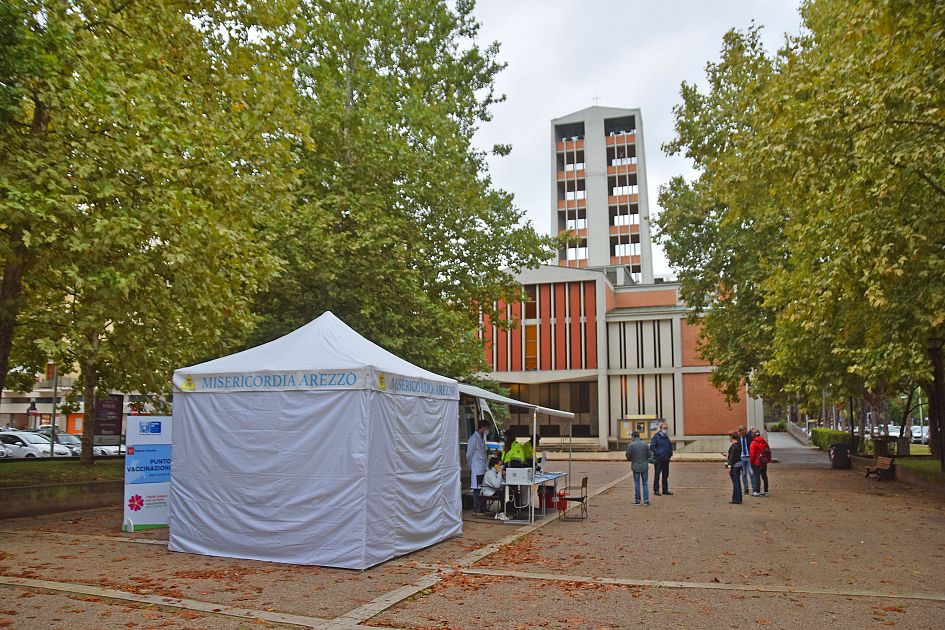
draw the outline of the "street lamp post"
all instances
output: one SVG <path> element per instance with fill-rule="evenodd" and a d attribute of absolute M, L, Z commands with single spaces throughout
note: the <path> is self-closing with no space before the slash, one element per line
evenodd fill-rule
<path fill-rule="evenodd" d="M 53 387 L 52 406 L 50 430 L 51 430 L 50 439 L 50 457 L 54 457 L 54 448 L 56 443 L 57 413 L 58 381 L 58 373 L 57 364 L 53 363 Z"/>

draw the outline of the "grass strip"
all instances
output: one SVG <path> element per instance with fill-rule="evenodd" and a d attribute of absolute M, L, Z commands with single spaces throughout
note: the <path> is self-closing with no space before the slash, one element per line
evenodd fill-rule
<path fill-rule="evenodd" d="M 0 487 L 8 487 L 42 485 L 54 485 L 95 481 L 105 481 L 120 480 L 124 478 L 124 456 L 105 459 L 96 459 L 93 465 L 83 465 L 77 458 L 49 460 L 36 460 L 20 459 L 13 461 L 6 461 L 0 464 Z"/>

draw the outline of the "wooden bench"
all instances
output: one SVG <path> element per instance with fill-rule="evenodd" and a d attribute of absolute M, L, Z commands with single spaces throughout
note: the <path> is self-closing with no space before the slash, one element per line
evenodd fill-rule
<path fill-rule="evenodd" d="M 875 474 L 879 480 L 888 480 L 893 478 L 893 472 L 894 458 L 886 457 L 877 457 L 874 466 L 866 468 L 866 475 L 867 479 L 871 474 Z"/>

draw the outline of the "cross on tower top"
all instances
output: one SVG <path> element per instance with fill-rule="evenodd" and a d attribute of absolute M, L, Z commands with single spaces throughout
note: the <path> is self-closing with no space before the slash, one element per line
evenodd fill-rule
<path fill-rule="evenodd" d="M 596 95 L 591 99 L 595 102 L 594 103 L 595 106 L 599 105 L 600 97 L 597 95 Z"/>

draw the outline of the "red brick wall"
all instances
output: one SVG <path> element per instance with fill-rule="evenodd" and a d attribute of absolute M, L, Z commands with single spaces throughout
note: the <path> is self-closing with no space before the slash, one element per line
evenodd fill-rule
<path fill-rule="evenodd" d="M 551 309 L 551 286 L 546 284 L 538 285 L 539 304 L 538 306 L 541 317 L 540 332 L 540 349 L 539 368 L 542 370 L 550 370 L 552 366 L 551 345 L 551 321 L 550 317 Z"/>
<path fill-rule="evenodd" d="M 740 401 L 729 407 L 721 393 L 712 386 L 707 373 L 682 374 L 683 390 L 685 435 L 710 435 L 727 434 L 746 422 L 747 414 L 745 396 L 743 390 Z"/>
<path fill-rule="evenodd" d="M 540 352 L 538 359 L 538 369 L 551 370 L 553 360 L 555 370 L 593 368 L 597 366 L 597 348 L 600 342 L 597 338 L 596 320 L 598 316 L 596 300 L 596 283 L 585 281 L 581 282 L 541 284 L 537 285 L 536 297 L 540 322 L 538 332 Z M 485 318 L 483 336 L 486 342 L 486 361 L 491 364 L 491 353 L 494 346 L 496 357 L 493 372 L 520 371 L 524 370 L 522 341 L 523 329 L 520 325 L 508 331 L 498 330 L 493 338 L 489 326 L 490 322 Z M 519 302 L 512 303 L 507 310 L 506 303 L 499 301 L 499 320 L 509 319 L 520 323 L 523 316 L 523 304 Z M 555 313 L 555 327 L 552 335 L 551 318 L 552 305 Z M 581 323 L 581 300 L 583 296 L 585 323 Z M 552 357 L 552 337 L 554 337 L 555 352 Z M 583 334 L 584 351 L 582 364 L 582 330 Z"/>
<path fill-rule="evenodd" d="M 488 314 L 483 314 L 483 326 L 481 334 L 481 337 L 484 341 L 484 358 L 486 365 L 494 369 L 493 360 L 493 346 L 495 341 L 492 337 L 492 324 L 491 319 Z"/>
<path fill-rule="evenodd" d="M 571 283 L 569 286 L 569 297 L 570 333 L 569 337 L 570 349 L 570 369 L 582 369 L 581 326 L 581 309 L 580 305 L 581 283 Z"/>
<path fill-rule="evenodd" d="M 560 370 L 567 369 L 567 335 L 568 331 L 566 321 L 568 315 L 566 311 L 565 288 L 563 283 L 557 283 L 553 285 L 554 289 L 555 307 L 556 316 L 555 341 L 556 354 L 555 359 L 555 368 Z"/>
<path fill-rule="evenodd" d="M 511 360 L 510 371 L 519 371 L 523 370 L 522 341 L 522 327 L 521 323 L 522 315 L 522 302 L 515 302 L 511 304 L 511 320 L 518 323 L 509 333 L 509 343 L 511 347 Z"/>
<path fill-rule="evenodd" d="M 629 291 L 617 292 L 615 296 L 616 307 L 621 308 L 663 306 L 675 306 L 677 303 L 676 289 L 658 289 L 660 290 L 641 291 L 637 290 Z"/>
<path fill-rule="evenodd" d="M 497 356 L 495 368 L 496 371 L 509 371 L 507 350 L 508 346 L 508 334 L 499 327 L 494 340 Z M 499 305 L 500 308 L 498 320 L 503 321 L 507 319 L 504 303 L 500 302 Z"/>
<path fill-rule="evenodd" d="M 596 335 L 597 331 L 596 320 L 597 316 L 596 309 L 596 284 L 593 282 L 583 282 L 584 289 L 585 311 L 585 367 L 588 369 L 597 369 L 597 339 Z"/>
<path fill-rule="evenodd" d="M 689 325 L 684 318 L 681 324 L 681 347 L 682 367 L 699 366 L 705 366 L 709 364 L 698 356 L 698 339 L 701 328 L 701 324 Z"/>

